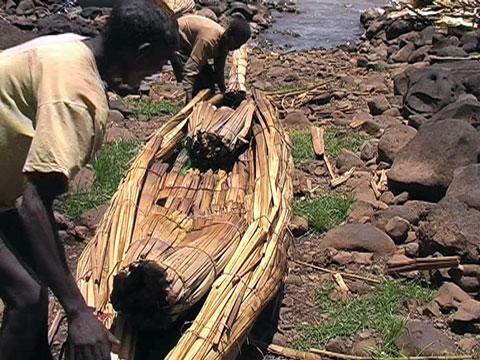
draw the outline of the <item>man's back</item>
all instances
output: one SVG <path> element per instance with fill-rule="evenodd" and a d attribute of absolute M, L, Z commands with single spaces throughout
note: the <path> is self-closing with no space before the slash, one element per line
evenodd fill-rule
<path fill-rule="evenodd" d="M 22 171 L 59 172 L 64 174 L 67 178 L 90 157 L 94 149 L 103 135 L 108 106 L 101 79 L 98 73 L 92 53 L 82 41 L 82 37 L 72 34 L 65 34 L 38 38 L 0 53 L 0 144 L 0 170 L 5 175 L 0 178 L 0 209 L 11 207 L 13 200 L 21 194 L 23 183 Z"/>
<path fill-rule="evenodd" d="M 177 20 L 181 39 L 181 49 L 185 51 L 190 52 L 195 47 L 196 43 L 201 41 L 204 45 L 204 48 L 207 48 L 214 52 L 219 48 L 220 42 L 225 30 L 221 25 L 205 17 L 197 15 L 187 15 L 181 17 Z M 211 54 L 212 57 L 217 54 Z"/>

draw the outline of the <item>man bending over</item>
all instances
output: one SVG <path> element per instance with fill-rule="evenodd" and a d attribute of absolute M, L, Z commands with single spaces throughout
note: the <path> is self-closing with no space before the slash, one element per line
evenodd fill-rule
<path fill-rule="evenodd" d="M 98 38 L 88 39 L 72 34 L 41 37 L 0 53 L 0 296 L 7 305 L 0 334 L 0 360 L 34 360 L 52 359 L 47 341 L 48 299 L 47 287 L 51 289 L 65 310 L 68 320 L 68 335 L 75 352 L 75 359 L 90 360 L 110 360 L 111 344 L 116 341 L 97 319 L 87 306 L 67 266 L 64 251 L 55 229 L 52 204 L 56 196 L 67 191 L 69 179 L 88 162 L 102 142 L 107 118 L 108 106 L 103 80 L 114 91 L 124 94 L 135 91 L 144 77 L 158 71 L 176 49 L 179 41 L 175 21 L 166 11 L 146 0 L 117 0 L 117 5 L 113 10 L 105 30 Z"/>
<path fill-rule="evenodd" d="M 228 53 L 241 47 L 251 37 L 251 31 L 248 22 L 240 16 L 233 16 L 226 29 L 210 19 L 197 15 L 185 15 L 177 20 L 180 37 L 180 49 L 172 61 L 172 63 L 177 81 L 181 81 L 185 90 L 187 103 L 202 89 L 214 89 L 216 83 L 222 93 L 226 90 L 224 74 L 225 63 Z M 208 63 L 209 59 L 214 59 L 214 69 Z"/>

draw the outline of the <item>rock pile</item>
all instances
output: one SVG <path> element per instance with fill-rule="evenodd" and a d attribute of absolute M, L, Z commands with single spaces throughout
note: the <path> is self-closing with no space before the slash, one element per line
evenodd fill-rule
<path fill-rule="evenodd" d="M 62 0 L 0 0 L 0 49 L 8 48 L 36 36 L 64 33 L 71 32 L 86 36 L 94 36 L 102 29 L 110 13 L 113 0 L 80 0 L 76 1 Z M 221 23 L 225 23 L 231 14 L 241 14 L 250 23 L 254 34 L 270 26 L 273 21 L 269 10 L 274 9 L 285 11 L 290 11 L 295 8 L 295 3 L 290 1 L 272 1 L 265 6 L 260 0 L 252 2 L 244 0 L 234 1 L 206 0 L 200 0 L 196 5 L 194 12 L 212 19 Z"/>

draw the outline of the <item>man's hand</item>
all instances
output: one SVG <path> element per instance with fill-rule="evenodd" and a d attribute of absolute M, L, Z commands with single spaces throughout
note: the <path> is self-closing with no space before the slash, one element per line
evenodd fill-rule
<path fill-rule="evenodd" d="M 75 355 L 75 359 L 90 360 L 110 360 L 110 353 L 112 344 L 118 345 L 119 341 L 107 330 L 103 326 L 90 311 L 84 311 L 69 318 L 69 324 L 68 333 L 69 339 L 74 349 Z"/>

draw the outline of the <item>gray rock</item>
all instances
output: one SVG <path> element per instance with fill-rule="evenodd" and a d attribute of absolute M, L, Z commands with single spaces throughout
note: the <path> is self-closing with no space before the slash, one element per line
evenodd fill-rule
<path fill-rule="evenodd" d="M 378 161 L 384 161 L 392 164 L 396 156 L 415 136 L 417 132 L 414 128 L 404 125 L 396 125 L 398 126 L 393 126 L 385 130 L 384 134 L 381 137 L 378 146 Z"/>
<path fill-rule="evenodd" d="M 294 110 L 287 114 L 287 115 L 284 120 L 284 123 L 287 127 L 295 129 L 306 129 L 304 128 L 310 126 L 310 122 L 304 112 L 300 110 Z"/>
<path fill-rule="evenodd" d="M 445 120 L 423 125 L 413 139 L 401 150 L 396 155 L 392 167 L 387 175 L 390 189 L 395 193 L 406 191 L 410 194 L 411 198 L 430 200 L 438 200 L 443 197 L 453 178 L 454 171 L 459 167 L 477 163 L 480 153 L 480 134 L 470 125 L 463 121 L 457 120 Z"/>
<path fill-rule="evenodd" d="M 305 218 L 298 216 L 294 216 L 289 225 L 289 228 L 293 235 L 293 236 L 298 237 L 303 235 L 308 232 L 309 228 L 309 226 L 308 222 Z"/>
<path fill-rule="evenodd" d="M 354 167 L 358 169 L 364 168 L 365 166 L 362 160 L 354 153 L 350 151 L 346 150 L 342 150 L 340 154 L 338 156 L 336 160 L 336 166 L 340 174 L 343 174 L 348 171 L 352 168 Z"/>
<path fill-rule="evenodd" d="M 94 183 L 96 178 L 95 173 L 92 169 L 88 167 L 83 167 L 71 181 L 69 190 L 71 194 L 88 192 L 92 187 Z"/>
<path fill-rule="evenodd" d="M 459 168 L 455 170 L 453 179 L 447 191 L 446 197 L 450 199 L 452 198 L 464 203 L 475 209 L 480 210 L 480 164 L 475 164 Z"/>
<path fill-rule="evenodd" d="M 439 121 L 449 119 L 456 119 L 465 121 L 469 123 L 473 126 L 478 129 L 480 125 L 480 103 L 475 96 L 471 95 L 461 96 L 457 101 L 453 103 L 448 105 L 438 112 L 431 117 L 430 122 Z"/>
<path fill-rule="evenodd" d="M 476 263 L 480 262 L 480 234 L 478 226 L 480 222 L 480 211 L 470 208 L 466 205 L 455 200 L 443 201 L 432 209 L 421 223 L 418 230 L 422 254 L 426 256 L 439 252 L 445 255 L 457 254 L 465 261 L 471 263 Z"/>
<path fill-rule="evenodd" d="M 377 115 L 381 115 L 382 114 L 391 107 L 385 95 L 378 95 L 368 100 L 368 106 L 371 114 L 375 116 Z"/>
<path fill-rule="evenodd" d="M 447 336 L 441 331 L 437 329 L 430 323 L 418 321 L 412 321 L 408 323 L 406 328 L 397 340 L 396 345 L 407 355 L 412 356 L 416 356 L 420 355 L 425 356 L 438 356 L 452 354 L 456 354 L 456 348 L 455 341 Z"/>
<path fill-rule="evenodd" d="M 415 50 L 415 46 L 413 43 L 409 43 L 404 46 L 396 53 L 392 56 L 391 57 L 392 60 L 399 63 L 404 63 L 408 62 L 409 59 L 412 54 Z"/>
<path fill-rule="evenodd" d="M 404 242 L 407 238 L 408 232 L 410 228 L 410 223 L 403 218 L 397 216 L 390 219 L 385 226 L 385 230 L 388 235 L 396 242 L 394 243 L 400 244 Z"/>
<path fill-rule="evenodd" d="M 365 141 L 360 150 L 361 151 L 360 158 L 364 161 L 368 161 L 373 159 L 377 157 L 378 151 L 378 149 L 377 144 L 372 141 Z"/>
<path fill-rule="evenodd" d="M 329 231 L 319 243 L 319 248 L 334 248 L 338 250 L 369 252 L 373 253 L 379 256 L 383 256 L 394 253 L 396 249 L 394 242 L 388 235 L 368 224 L 346 224 Z"/>

